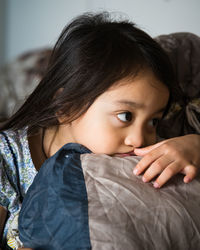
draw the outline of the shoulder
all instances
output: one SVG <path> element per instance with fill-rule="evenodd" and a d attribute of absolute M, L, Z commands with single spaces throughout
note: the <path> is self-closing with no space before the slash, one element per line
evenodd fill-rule
<path fill-rule="evenodd" d="M 29 183 L 28 179 L 33 178 L 37 172 L 33 164 L 29 147 L 28 139 L 27 134 L 27 128 L 26 128 L 16 131 L 10 130 L 0 132 L 0 160 L 6 165 L 6 169 L 13 177 L 13 175 L 15 171 L 19 171 L 20 179 L 22 183 L 22 185 L 27 182 Z"/>
<path fill-rule="evenodd" d="M 14 152 L 22 149 L 22 147 L 26 146 L 27 136 L 27 129 L 22 129 L 24 130 L 19 130 L 15 132 L 16 131 L 11 130 L 7 130 L 7 131 L 0 132 L 0 153 L 12 151 L 13 150 Z"/>
<path fill-rule="evenodd" d="M 0 189 L 5 189 L 8 196 L 11 192 L 11 189 L 16 190 L 21 190 L 23 197 L 26 192 L 28 188 L 36 174 L 36 171 L 32 161 L 28 143 L 27 134 L 27 129 L 23 129 L 16 132 L 11 130 L 8 130 L 0 133 L 0 174 L 2 177 L 0 181 Z"/>
<path fill-rule="evenodd" d="M 10 202 L 13 198 L 13 197 L 17 195 L 16 191 L 16 183 L 15 179 L 16 175 L 16 169 L 15 165 L 14 154 L 13 152 L 17 150 L 13 150 L 13 146 L 10 141 L 11 141 L 12 136 L 10 131 L 5 131 L 0 133 L 0 174 L 1 178 L 0 183 L 0 204 L 8 209 Z"/>
<path fill-rule="evenodd" d="M 16 213 L 18 213 L 21 206 L 21 202 L 33 180 L 37 172 L 32 161 L 30 152 L 29 147 L 27 135 L 27 129 L 23 129 L 16 132 L 11 130 L 0 132 L 0 205 L 6 208 L 9 212 L 4 232 L 4 238 L 6 234 L 8 229 L 15 217 Z"/>
<path fill-rule="evenodd" d="M 1 162 L 3 161 L 4 163 L 10 167 L 11 167 L 17 163 L 14 161 L 18 161 L 19 160 L 20 152 L 23 152 L 23 148 L 26 147 L 27 143 L 26 142 L 27 138 L 26 134 L 26 130 L 18 131 L 16 132 L 11 130 L 7 130 L 7 131 L 0 132 L 0 156 Z"/>
<path fill-rule="evenodd" d="M 15 132 L 11 130 L 7 130 L 7 131 L 0 132 L 0 173 L 1 177 L 0 186 L 2 192 L 5 191 L 5 193 L 10 194 L 10 190 L 8 189 L 13 189 L 13 192 L 16 188 L 16 180 L 17 172 L 19 169 L 20 155 L 19 153 L 22 149 L 22 139 L 19 132 Z"/>

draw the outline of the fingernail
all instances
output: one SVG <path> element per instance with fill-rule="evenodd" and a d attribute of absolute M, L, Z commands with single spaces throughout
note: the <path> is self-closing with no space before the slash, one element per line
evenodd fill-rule
<path fill-rule="evenodd" d="M 147 182 L 147 179 L 143 176 L 142 178 L 143 182 Z"/>
<path fill-rule="evenodd" d="M 159 188 L 160 187 L 158 183 L 156 182 L 155 181 L 153 185 L 155 189 L 156 188 Z"/>
<path fill-rule="evenodd" d="M 184 180 L 185 183 L 189 183 L 191 180 L 192 179 L 186 176 Z"/>
<path fill-rule="evenodd" d="M 138 169 L 135 168 L 133 171 L 134 174 L 137 175 L 138 175 Z"/>

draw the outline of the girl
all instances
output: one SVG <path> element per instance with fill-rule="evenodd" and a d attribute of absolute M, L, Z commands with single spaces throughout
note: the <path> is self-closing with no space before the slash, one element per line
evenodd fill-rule
<path fill-rule="evenodd" d="M 158 175 L 154 185 L 159 188 L 170 178 L 179 172 L 185 173 L 184 182 L 188 182 L 196 176 L 197 171 L 196 167 L 200 162 L 200 157 L 198 151 L 200 147 L 200 139 L 198 135 L 191 135 L 172 139 L 156 144 L 156 127 L 168 108 L 173 90 L 173 84 L 174 80 L 172 67 L 167 56 L 157 43 L 148 35 L 136 27 L 133 23 L 126 21 L 113 21 L 106 12 L 97 15 L 85 14 L 75 19 L 64 29 L 54 48 L 46 74 L 38 86 L 19 110 L 1 127 L 0 144 L 0 170 L 1 174 L 0 187 L 0 205 L 7 209 L 8 213 L 3 235 L 4 245 L 9 234 L 9 228 L 13 228 L 24 197 L 36 174 L 45 160 L 53 155 L 66 143 L 80 143 L 94 153 L 102 153 L 110 155 L 117 155 L 123 157 L 129 155 L 145 155 L 136 168 L 135 174 L 140 174 L 145 171 L 142 181 L 146 182 Z"/>

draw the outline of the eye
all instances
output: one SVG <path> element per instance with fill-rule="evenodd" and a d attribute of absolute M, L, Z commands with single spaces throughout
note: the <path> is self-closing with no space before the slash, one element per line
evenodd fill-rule
<path fill-rule="evenodd" d="M 160 119 L 158 118 L 154 118 L 152 119 L 148 122 L 149 127 L 150 126 L 153 127 L 157 127 L 160 121 Z"/>
<path fill-rule="evenodd" d="M 132 121 L 132 117 L 133 119 L 132 114 L 131 112 L 125 112 L 117 114 L 118 119 L 123 122 L 128 122 Z"/>

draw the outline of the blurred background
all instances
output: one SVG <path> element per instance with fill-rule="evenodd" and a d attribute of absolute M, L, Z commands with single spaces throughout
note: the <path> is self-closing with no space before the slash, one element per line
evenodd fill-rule
<path fill-rule="evenodd" d="M 7 63 L 23 53 L 30 50 L 45 47 L 50 47 L 54 44 L 63 28 L 71 19 L 80 14 L 87 11 L 100 11 L 104 10 L 121 12 L 120 13 L 138 24 L 138 26 L 154 37 L 158 35 L 176 32 L 191 32 L 200 36 L 200 0 L 0 0 L 0 65 Z"/>

